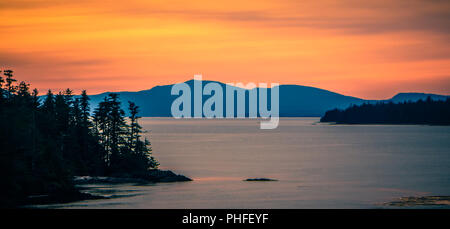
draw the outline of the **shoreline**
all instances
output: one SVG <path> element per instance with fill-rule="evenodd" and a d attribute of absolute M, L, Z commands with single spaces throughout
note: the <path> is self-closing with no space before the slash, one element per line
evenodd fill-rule
<path fill-rule="evenodd" d="M 75 186 L 79 185 L 96 184 L 116 184 L 135 183 L 140 184 L 155 183 L 178 182 L 194 181 L 192 179 L 183 175 L 177 174 L 169 170 L 163 170 L 155 169 L 153 170 L 149 170 L 146 174 L 139 176 L 131 176 L 128 174 L 116 174 L 113 176 L 74 176 L 73 181 Z M 77 187 L 75 189 L 48 194 L 28 196 L 18 207 L 21 208 L 29 208 L 38 205 L 55 204 L 59 204 L 75 202 L 86 200 L 111 199 L 108 197 L 82 192 L 81 188 Z"/>
<path fill-rule="evenodd" d="M 165 170 L 153 169 L 155 170 L 150 170 L 145 174 L 137 176 L 126 174 L 114 174 L 111 176 L 75 176 L 73 181 L 75 185 L 90 184 L 102 183 L 103 184 L 110 184 L 133 183 L 149 183 L 172 182 L 179 182 L 192 181 L 192 179 L 187 177 L 183 175 L 177 174 L 169 170 Z"/>

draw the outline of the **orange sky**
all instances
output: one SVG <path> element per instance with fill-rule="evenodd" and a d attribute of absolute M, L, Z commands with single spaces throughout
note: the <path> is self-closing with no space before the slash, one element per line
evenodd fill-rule
<path fill-rule="evenodd" d="M 450 0 L 378 0 L 374 1 L 334 0 L 300 1 L 296 0 L 222 1 L 177 1 L 165 0 L 157 1 L 37 0 L 0 0 L 0 68 L 13 68 L 19 80 L 25 80 L 42 91 L 48 89 L 58 90 L 69 87 L 79 93 L 79 89 L 87 89 L 90 94 L 108 91 L 132 91 L 148 89 L 156 85 L 180 82 L 193 78 L 193 74 L 202 73 L 204 79 L 228 82 L 273 82 L 313 86 L 349 95 L 370 99 L 381 99 L 390 97 L 397 93 L 411 91 L 450 94 Z"/>

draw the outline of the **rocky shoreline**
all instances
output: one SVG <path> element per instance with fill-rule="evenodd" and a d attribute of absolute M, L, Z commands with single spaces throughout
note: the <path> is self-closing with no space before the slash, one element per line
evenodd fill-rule
<path fill-rule="evenodd" d="M 411 196 L 413 197 L 402 197 L 398 199 L 384 204 L 384 205 L 394 207 L 411 207 L 430 206 L 439 206 L 446 207 L 450 206 L 450 196 L 423 196 L 417 197 Z"/>
<path fill-rule="evenodd" d="M 133 176 L 128 174 L 116 174 L 112 176 L 75 176 L 73 180 L 75 186 L 79 187 L 83 185 L 94 184 L 117 184 L 134 183 L 141 184 L 167 182 L 181 182 L 192 181 L 192 179 L 180 174 L 176 174 L 169 170 L 165 170 L 153 169 L 155 170 L 150 170 L 145 174 L 137 176 Z M 28 196 L 20 205 L 25 207 L 35 205 L 56 204 L 73 202 L 87 200 L 104 199 L 108 199 L 108 197 L 90 194 L 83 192 L 78 189 L 56 192 L 51 194 Z"/>
<path fill-rule="evenodd" d="M 149 170 L 146 174 L 138 176 L 134 176 L 126 174 L 118 174 L 111 176 L 78 176 L 74 177 L 74 183 L 77 185 L 102 183 L 103 184 L 109 184 L 132 183 L 147 183 L 170 182 L 179 182 L 192 181 L 192 179 L 187 177 L 183 175 L 176 174 L 169 170 L 160 170 L 154 169 L 156 170 Z"/>
<path fill-rule="evenodd" d="M 279 180 L 268 178 L 249 178 L 242 181 L 247 181 L 251 182 L 255 181 L 259 182 L 270 181 L 277 181 Z"/>

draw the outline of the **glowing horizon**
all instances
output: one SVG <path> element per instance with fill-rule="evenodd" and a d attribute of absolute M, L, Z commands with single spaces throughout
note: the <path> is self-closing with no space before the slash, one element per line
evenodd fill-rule
<path fill-rule="evenodd" d="M 450 95 L 450 2 L 437 0 L 387 1 L 368 1 L 360 2 L 352 0 L 339 1 L 325 0 L 301 3 L 293 0 L 244 2 L 232 0 L 220 3 L 215 1 L 146 1 L 132 0 L 120 3 L 115 1 L 17 0 L 0 2 L 0 68 L 10 68 L 14 70 L 17 79 L 26 81 L 44 93 L 48 88 L 57 91 L 70 87 L 77 93 L 84 88 L 93 94 L 109 91 L 136 91 L 149 89 L 155 86 L 184 82 L 193 78 L 194 74 L 203 74 L 203 79 L 231 83 L 241 82 L 293 84 L 316 87 L 351 96 L 367 99 L 387 99 L 400 92 L 418 92 Z"/>

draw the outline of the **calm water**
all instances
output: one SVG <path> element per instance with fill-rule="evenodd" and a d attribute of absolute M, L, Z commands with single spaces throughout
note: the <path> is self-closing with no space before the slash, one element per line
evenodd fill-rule
<path fill-rule="evenodd" d="M 274 130 L 260 130 L 258 120 L 176 120 L 168 118 L 143 118 L 141 125 L 149 131 L 146 135 L 151 138 L 155 157 L 159 160 L 163 169 L 169 169 L 192 178 L 194 182 L 166 183 L 141 186 L 131 185 L 91 185 L 89 191 L 106 195 L 121 195 L 125 197 L 106 200 L 85 201 L 61 205 L 53 205 L 50 207 L 84 208 L 373 208 L 384 207 L 380 204 L 404 196 L 441 195 L 450 195 L 450 127 L 435 126 L 383 125 L 329 125 L 317 124 L 318 118 L 291 118 L 281 119 L 279 128 Z M 243 182 L 244 178 L 264 177 L 278 179 L 278 182 Z"/>

